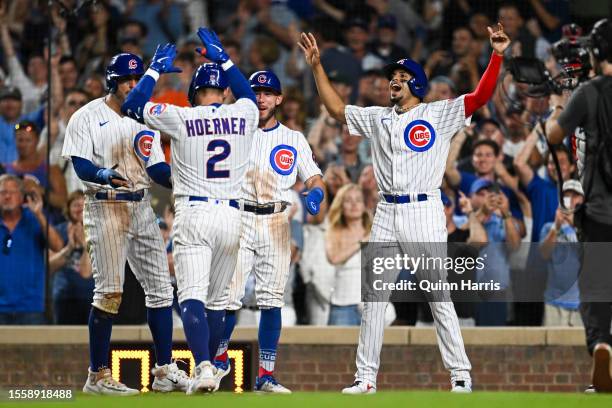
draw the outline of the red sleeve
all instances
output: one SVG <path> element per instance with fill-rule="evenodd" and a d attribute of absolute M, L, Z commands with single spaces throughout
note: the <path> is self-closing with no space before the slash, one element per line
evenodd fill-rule
<path fill-rule="evenodd" d="M 481 107 L 485 105 L 487 101 L 491 98 L 495 89 L 499 72 L 503 57 L 493 52 L 488 65 L 475 91 L 469 94 L 466 94 L 464 100 L 466 118 L 470 116 Z"/>

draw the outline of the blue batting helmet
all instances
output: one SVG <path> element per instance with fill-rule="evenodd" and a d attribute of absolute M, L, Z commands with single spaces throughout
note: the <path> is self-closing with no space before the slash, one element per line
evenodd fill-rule
<path fill-rule="evenodd" d="M 424 98 L 428 87 L 428 82 L 426 74 L 420 64 L 410 59 L 406 58 L 390 64 L 384 67 L 384 72 L 387 78 L 390 80 L 395 69 L 402 69 L 410 73 L 413 77 L 408 82 L 409 89 L 413 95 L 421 100 Z"/>
<path fill-rule="evenodd" d="M 114 93 L 117 88 L 117 81 L 119 78 L 133 75 L 144 75 L 144 65 L 142 59 L 135 54 L 127 53 L 121 53 L 112 57 L 106 69 L 105 75 L 107 88 L 110 93 Z"/>
<path fill-rule="evenodd" d="M 229 84 L 225 73 L 219 64 L 214 63 L 206 63 L 197 68 L 193 76 L 191 81 L 188 93 L 188 99 L 192 106 L 195 106 L 195 96 L 198 89 L 205 88 L 224 89 L 228 87 Z"/>
<path fill-rule="evenodd" d="M 270 70 L 258 71 L 252 74 L 249 79 L 250 86 L 254 91 L 258 89 L 269 89 L 278 94 L 282 94 L 282 91 L 280 81 L 274 72 Z"/>

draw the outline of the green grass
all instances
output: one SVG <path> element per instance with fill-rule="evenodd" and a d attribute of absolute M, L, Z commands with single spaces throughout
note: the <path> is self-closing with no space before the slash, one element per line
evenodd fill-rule
<path fill-rule="evenodd" d="M 102 397 L 85 395 L 78 393 L 73 401 L 59 402 L 42 402 L 36 403 L 26 402 L 14 403 L 0 402 L 0 406 L 23 407 L 37 406 L 49 408 L 57 407 L 78 408 L 158 408 L 190 407 L 205 408 L 266 408 L 275 407 L 298 408 L 375 408 L 382 407 L 405 408 L 453 408 L 457 407 L 482 408 L 514 407 L 523 408 L 546 407 L 557 408 L 574 407 L 578 408 L 605 407 L 612 407 L 612 394 L 604 395 L 589 395 L 566 393 L 477 392 L 469 395 L 458 395 L 447 392 L 417 391 L 413 392 L 380 392 L 376 395 L 356 396 L 347 396 L 331 392 L 295 393 L 287 396 L 275 395 L 260 395 L 249 393 L 238 395 L 230 393 L 218 393 L 211 395 L 186 396 L 178 393 L 163 395 L 151 393 L 133 397 Z"/>

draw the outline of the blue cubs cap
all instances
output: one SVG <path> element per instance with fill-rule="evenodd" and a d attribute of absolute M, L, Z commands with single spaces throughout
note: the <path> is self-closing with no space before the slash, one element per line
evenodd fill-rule
<path fill-rule="evenodd" d="M 490 188 L 493 184 L 494 183 L 490 180 L 482 178 L 479 178 L 473 182 L 470 188 L 470 195 L 472 195 L 478 192 L 483 189 L 488 188 Z"/>
<path fill-rule="evenodd" d="M 279 79 L 273 71 L 269 70 L 255 71 L 249 78 L 249 83 L 252 90 L 265 89 L 271 90 L 277 94 L 282 94 L 281 84 Z"/>

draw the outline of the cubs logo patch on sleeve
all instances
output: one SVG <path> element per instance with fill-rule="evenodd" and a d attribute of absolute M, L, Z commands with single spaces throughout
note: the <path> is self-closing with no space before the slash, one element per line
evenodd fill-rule
<path fill-rule="evenodd" d="M 407 146 L 412 150 L 416 152 L 422 152 L 426 151 L 432 147 L 435 141 L 435 131 L 429 122 L 419 119 L 411 122 L 407 125 L 404 131 L 404 139 Z"/>
<path fill-rule="evenodd" d="M 152 116 L 159 116 L 166 110 L 167 106 L 167 104 L 163 103 L 159 103 L 161 104 L 156 104 L 150 107 L 149 110 L 149 114 Z"/>
<path fill-rule="evenodd" d="M 147 162 L 151 154 L 151 151 L 154 139 L 154 132 L 149 130 L 143 130 L 137 134 L 134 138 L 134 150 L 137 156 L 143 160 L 143 161 Z"/>
<path fill-rule="evenodd" d="M 287 145 L 278 145 L 271 151 L 270 158 L 270 163 L 273 169 L 278 173 L 282 175 L 288 175 L 292 172 L 297 160 L 297 152 L 295 148 L 291 146 Z"/>

